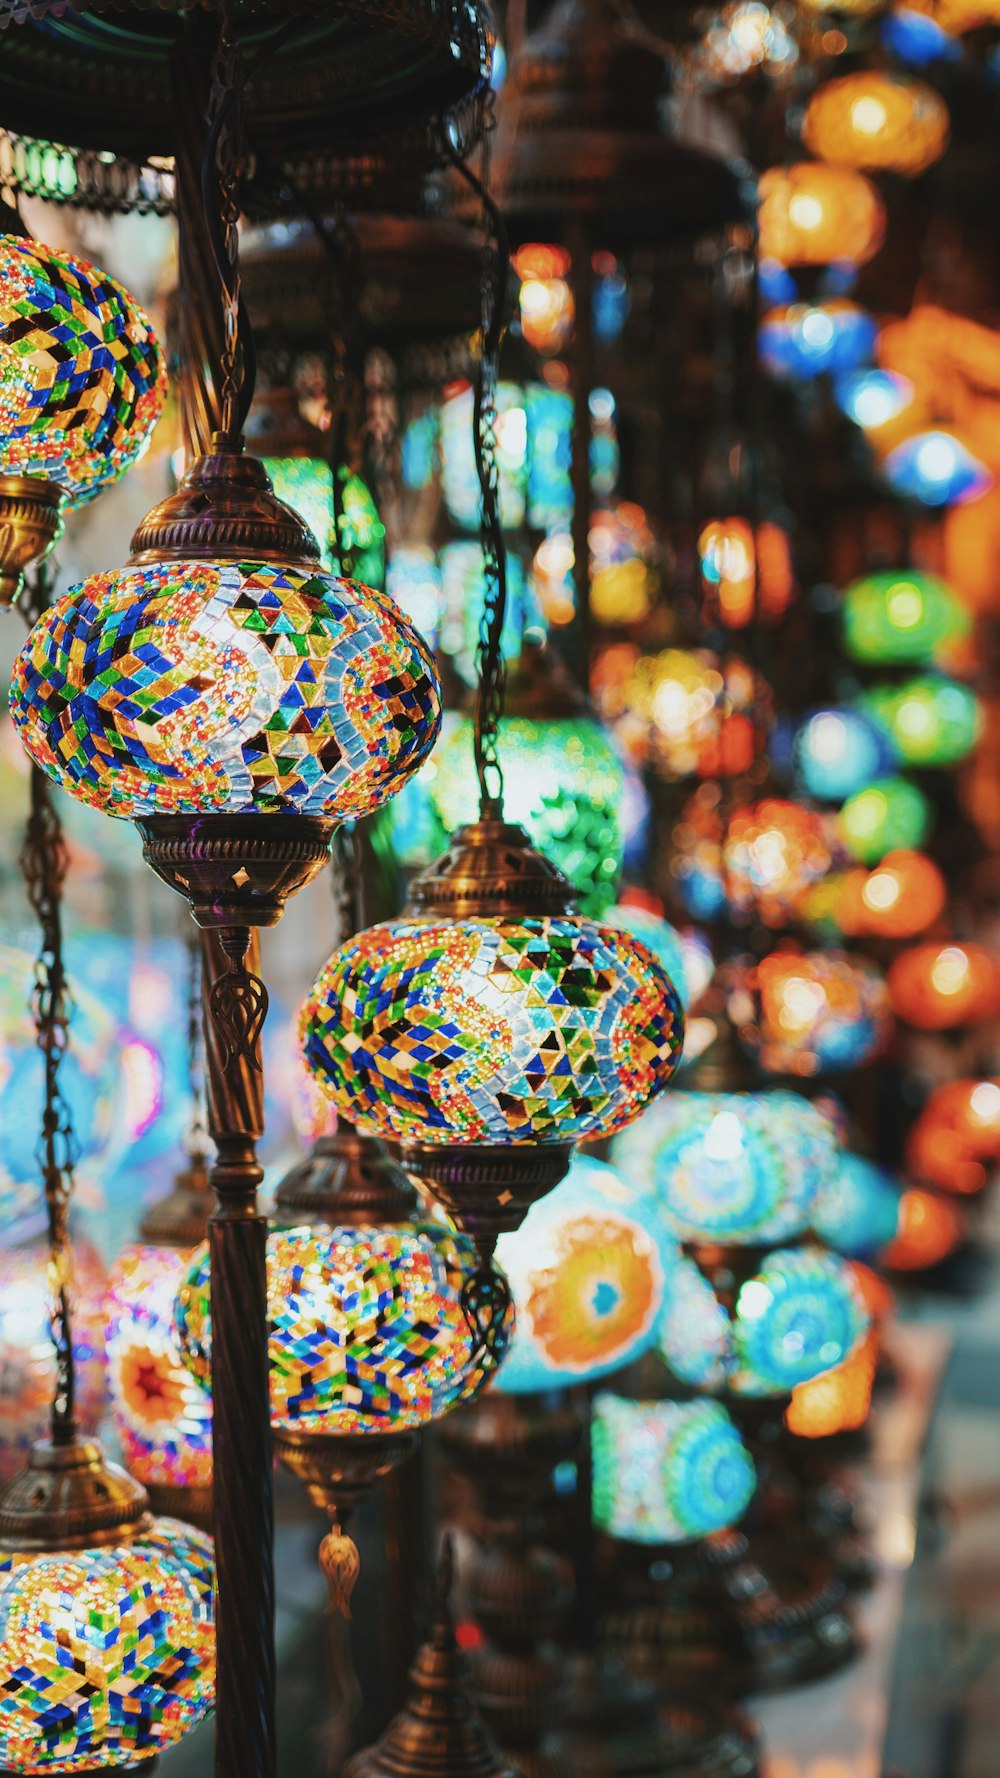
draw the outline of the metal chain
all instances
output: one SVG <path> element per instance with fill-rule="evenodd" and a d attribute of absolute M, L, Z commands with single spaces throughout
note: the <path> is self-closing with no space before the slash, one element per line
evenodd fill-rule
<path fill-rule="evenodd" d="M 244 100 L 242 55 L 228 11 L 223 15 L 217 51 L 213 63 L 209 104 L 210 142 L 214 137 L 214 171 L 217 176 L 222 253 L 221 275 L 224 316 L 224 334 L 221 367 L 221 422 L 223 434 L 233 440 L 240 432 L 240 411 L 245 369 L 244 342 L 240 327 L 239 196 L 243 164 L 243 112 Z"/>
<path fill-rule="evenodd" d="M 72 1002 L 66 979 L 63 955 L 61 905 L 67 865 L 67 851 L 61 821 L 53 803 L 49 781 L 43 771 L 32 763 L 30 783 L 30 812 L 20 861 L 29 901 L 40 925 L 40 942 L 32 1001 L 37 1044 L 44 1060 L 44 1104 L 37 1158 L 44 1185 L 48 1231 L 48 1276 L 51 1334 L 56 1356 L 56 1383 L 50 1416 L 53 1443 L 70 1443 L 74 1435 L 74 1374 L 70 1300 L 72 1253 L 68 1227 L 68 1212 L 73 1186 L 73 1172 L 79 1153 L 68 1105 L 60 1086 L 60 1068 L 67 1045 Z"/>

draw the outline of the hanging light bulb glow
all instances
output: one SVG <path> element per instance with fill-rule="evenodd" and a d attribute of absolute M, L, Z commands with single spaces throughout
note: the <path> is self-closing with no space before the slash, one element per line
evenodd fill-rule
<path fill-rule="evenodd" d="M 894 448 L 883 461 L 882 471 L 890 485 L 899 493 L 931 507 L 948 506 L 973 501 L 993 486 L 993 477 L 989 469 L 973 454 L 959 437 L 942 428 L 917 433 Z"/>
<path fill-rule="evenodd" d="M 0 475 L 31 476 L 55 483 L 73 505 L 88 501 L 125 472 L 144 452 L 163 407 L 167 384 L 165 364 L 147 315 L 117 282 L 85 260 L 12 235 L 0 235 Z"/>
<path fill-rule="evenodd" d="M 962 1079 L 946 1083 L 931 1093 L 909 1135 L 907 1147 L 907 1168 L 916 1181 L 953 1193 L 970 1196 L 982 1190 L 988 1179 L 987 1169 L 1000 1160 L 1000 1084 L 993 1079 Z"/>
<path fill-rule="evenodd" d="M 564 350 L 572 334 L 575 318 L 575 308 L 572 288 L 567 280 L 571 267 L 571 255 L 558 245 L 527 244 L 516 251 L 513 257 L 513 267 L 520 281 L 519 299 L 521 330 L 526 343 L 546 356 Z"/>
<path fill-rule="evenodd" d="M 509 1281 L 516 1312 L 516 1331 L 496 1386 L 507 1392 L 520 1393 L 591 1382 L 639 1357 L 652 1346 L 663 1298 L 665 1274 L 676 1252 L 653 1204 L 610 1165 L 576 1154 L 565 1178 L 543 1199 L 532 1206 L 519 1230 L 499 1236 L 496 1260 Z"/>
<path fill-rule="evenodd" d="M 805 953 L 779 949 L 762 959 L 751 974 L 759 1001 L 759 1023 L 745 1029 L 756 1050 L 761 1067 L 769 1072 L 793 1074 L 805 1078 L 824 1072 L 852 1069 L 867 1061 L 884 1045 L 892 1026 L 888 991 L 883 976 L 874 964 L 831 949 Z"/>
<path fill-rule="evenodd" d="M 889 731 L 903 766 L 943 767 L 957 764 L 972 750 L 980 732 L 982 718 L 978 699 L 970 687 L 941 675 L 927 674 L 908 680 L 901 684 L 873 686 L 858 699 L 858 707 Z"/>
<path fill-rule="evenodd" d="M 859 266 L 871 259 L 881 246 L 885 228 L 885 212 L 874 186 L 859 172 L 818 162 L 802 162 L 784 167 L 771 167 L 761 174 L 758 184 L 760 203 L 758 226 L 761 256 L 787 266 L 826 265 L 843 259 Z"/>
<path fill-rule="evenodd" d="M 835 375 L 851 371 L 871 357 L 878 332 L 877 323 L 869 313 L 848 299 L 838 298 L 814 305 L 797 303 L 770 311 L 761 322 L 758 337 L 761 360 L 773 376 L 808 382 L 824 374 Z"/>
<path fill-rule="evenodd" d="M 781 1090 L 768 1093 L 713 1093 L 682 1091 L 669 1095 L 615 1141 L 614 1160 L 623 1173 L 657 1201 L 676 1239 L 755 1244 L 784 1240 L 802 1234 L 809 1228 L 813 1200 L 823 1186 L 835 1179 L 839 1158 L 837 1140 L 828 1118 L 798 1094 Z"/>
<path fill-rule="evenodd" d="M 920 852 L 903 849 L 888 852 L 873 871 L 848 871 L 842 880 L 836 902 L 836 917 L 841 930 L 847 936 L 872 936 L 896 939 L 915 937 L 935 921 L 944 910 L 947 900 L 947 887 L 942 873 L 933 861 Z"/>
<path fill-rule="evenodd" d="M 900 1018 L 921 1030 L 945 1030 L 968 1024 L 976 1024 L 993 1015 L 1000 1006 L 1000 964 L 990 951 L 978 944 L 950 942 L 942 945 L 927 943 L 911 947 L 896 958 L 888 971 L 888 984 L 894 1010 Z"/>
<path fill-rule="evenodd" d="M 725 1529 L 740 1520 L 754 1494 L 756 1478 L 752 1459 L 726 1409 L 718 1402 L 635 1401 L 601 1392 L 594 1402 L 591 1432 L 593 1468 L 593 1515 L 595 1527 L 614 1539 L 646 1545 L 677 1545 Z"/>
<path fill-rule="evenodd" d="M 787 611 L 796 591 L 787 534 L 772 521 L 764 521 L 754 530 L 746 520 L 735 516 L 711 521 L 701 532 L 698 541 L 702 577 L 708 597 L 717 608 L 721 623 L 728 629 L 745 628 L 755 617 L 773 623 Z"/>
<path fill-rule="evenodd" d="M 815 91 L 807 107 L 803 129 L 805 145 L 820 159 L 861 170 L 889 171 L 915 178 L 942 156 L 949 142 L 950 120 L 947 106 L 933 87 L 904 75 L 870 69 L 828 80 Z"/>
<path fill-rule="evenodd" d="M 624 643 L 608 646 L 595 658 L 592 686 L 599 707 L 629 753 L 667 780 L 696 775 L 703 778 L 744 772 L 763 748 L 772 707 L 771 690 L 749 664 L 734 655 L 724 658 L 709 649 L 692 650 L 668 648 L 656 654 L 644 654 L 635 644 Z"/>
<path fill-rule="evenodd" d="M 683 905 L 694 918 L 716 919 L 725 905 L 742 921 L 755 914 L 768 926 L 782 926 L 788 922 L 809 890 L 828 873 L 835 863 L 835 839 L 831 824 L 819 812 L 775 797 L 733 810 L 724 828 L 718 785 L 707 785 L 685 804 L 681 821 L 674 830 L 674 854 L 671 867 Z"/>
<path fill-rule="evenodd" d="M 867 663 L 928 664 L 942 645 L 965 638 L 971 630 L 971 614 L 945 582 L 931 575 L 912 571 L 888 571 L 872 574 L 852 583 L 843 593 L 844 644 L 852 658 Z"/>
<path fill-rule="evenodd" d="M 796 731 L 793 756 L 796 774 L 804 790 L 817 799 L 840 802 L 891 770 L 897 762 L 896 751 L 886 730 L 859 712 L 847 708 L 833 707 L 816 710 L 804 718 Z"/>
<path fill-rule="evenodd" d="M 838 833 L 845 848 L 852 857 L 866 864 L 878 864 L 890 851 L 921 846 L 927 837 L 931 822 L 931 807 L 923 791 L 904 778 L 891 777 L 876 781 L 847 799 L 837 818 Z"/>
<path fill-rule="evenodd" d="M 865 431 L 875 432 L 902 413 L 912 403 L 916 388 L 910 380 L 890 371 L 874 368 L 867 368 L 838 376 L 834 388 L 837 405 L 846 416 Z"/>
<path fill-rule="evenodd" d="M 910 1188 L 903 1192 L 900 1204 L 900 1232 L 882 1253 L 881 1263 L 887 1270 L 907 1272 L 924 1270 L 944 1262 L 960 1245 L 965 1235 L 965 1219 L 959 1205 L 936 1193 L 917 1188 Z"/>

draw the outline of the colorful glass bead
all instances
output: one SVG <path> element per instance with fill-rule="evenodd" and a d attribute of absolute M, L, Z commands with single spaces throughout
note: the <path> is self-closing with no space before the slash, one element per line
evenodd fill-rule
<path fill-rule="evenodd" d="M 356 936 L 332 955 L 303 1006 L 301 1029 L 306 1060 L 339 1110 L 369 1132 L 396 1140 L 441 1144 L 562 1143 L 612 1132 L 629 1122 L 664 1088 L 680 1059 L 684 1018 L 676 988 L 644 947 L 616 930 L 580 917 L 443 920 L 413 918 L 386 922 Z"/>
<path fill-rule="evenodd" d="M 10 706 L 23 743 L 36 762 L 78 799 L 123 817 L 177 813 L 291 812 L 352 818 L 381 806 L 418 766 L 434 742 L 441 714 L 437 673 L 422 641 L 383 594 L 317 571 L 258 564 L 217 564 L 191 561 L 94 575 L 53 604 L 29 635 L 15 667 Z"/>
<path fill-rule="evenodd" d="M 268 1309 L 272 1424 L 291 1430 L 353 1434 L 419 1428 L 475 1395 L 503 1358 L 511 1316 L 495 1348 L 487 1352 L 474 1337 L 462 1307 L 462 1290 L 479 1265 L 472 1239 L 435 1223 L 418 1227 L 296 1228 L 272 1233 L 268 1239 Z M 211 1375 L 211 1308 L 208 1248 L 199 1251 L 179 1291 L 174 1314 L 184 1363 L 206 1385 Z"/>
<path fill-rule="evenodd" d="M 502 718 L 498 742 L 503 762 L 505 817 L 524 826 L 534 846 L 560 868 L 574 886 L 582 910 L 599 918 L 615 899 L 622 866 L 621 810 L 624 794 L 624 771 L 601 725 L 585 717 L 552 719 Z M 441 739 L 423 772 L 442 831 L 442 843 L 458 827 L 477 818 L 478 794 L 474 770 L 472 723 L 468 716 L 448 715 L 443 722 Z"/>
<path fill-rule="evenodd" d="M 160 1518 L 128 1543 L 45 1554 L 0 1550 L 0 1763 L 5 1771 L 29 1774 L 84 1773 L 97 1769 L 130 1767 L 168 1749 L 208 1714 L 214 1702 L 215 1663 L 212 1544 L 207 1536 L 177 1521 Z"/>
<path fill-rule="evenodd" d="M 729 1093 L 679 1092 L 666 1097 L 615 1143 L 614 1160 L 624 1173 L 655 1194 L 674 1234 L 680 1239 L 752 1244 L 781 1240 L 804 1232 L 809 1227 L 813 1199 L 822 1186 L 834 1177 L 839 1163 L 838 1141 L 827 1117 L 795 1092 L 779 1090 L 772 1093 Z"/>
<path fill-rule="evenodd" d="M 32 475 L 58 484 L 72 505 L 86 502 L 126 471 L 144 451 L 164 405 L 167 381 L 164 361 L 147 316 L 121 285 L 87 261 L 11 235 L 0 235 L 0 474 Z"/>
<path fill-rule="evenodd" d="M 753 1461 L 726 1409 L 717 1402 L 634 1401 L 602 1392 L 595 1400 L 591 1434 L 593 1462 L 593 1514 L 595 1526 L 613 1538 L 644 1544 L 675 1544 L 706 1536 L 736 1523 L 752 1500 L 756 1482 Z"/>
<path fill-rule="evenodd" d="M 55 1355 L 50 1332 L 50 1301 L 46 1280 L 46 1249 L 41 1238 L 21 1245 L 0 1248 L 0 1482 L 5 1482 L 22 1467 L 32 1446 L 47 1433 L 56 1378 Z M 105 1407 L 104 1323 L 105 1267 L 95 1248 L 83 1239 L 73 1244 L 73 1346 L 76 1383 L 75 1412 L 82 1435 L 97 1433 Z"/>
<path fill-rule="evenodd" d="M 126 1248 L 112 1267 L 106 1302 L 106 1349 L 110 1407 L 126 1466 L 146 1487 L 208 1488 L 212 1479 L 211 1400 L 183 1364 L 174 1324 L 174 1302 L 192 1258 L 191 1250 L 135 1245 Z"/>
<path fill-rule="evenodd" d="M 530 1209 L 519 1230 L 500 1236 L 496 1257 L 510 1284 L 517 1316 L 515 1335 L 496 1387 L 518 1394 L 592 1381 L 642 1355 L 654 1342 L 666 1277 L 676 1252 L 654 1204 L 606 1164 L 577 1153 L 563 1182 Z"/>

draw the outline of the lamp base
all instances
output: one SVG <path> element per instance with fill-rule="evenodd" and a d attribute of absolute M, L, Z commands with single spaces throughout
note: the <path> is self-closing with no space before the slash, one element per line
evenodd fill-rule
<path fill-rule="evenodd" d="M 63 495 L 56 485 L 39 477 L 2 475 L 0 479 L 0 607 L 7 608 L 14 604 L 22 590 L 24 571 L 46 559 L 63 530 Z"/>
<path fill-rule="evenodd" d="M 196 923 L 203 928 L 272 927 L 280 918 L 287 898 L 311 882 L 328 861 L 335 822 L 324 817 L 280 814 L 145 815 L 135 821 L 142 838 L 144 859 L 162 880 L 186 898 Z"/>
<path fill-rule="evenodd" d="M 417 1207 L 417 1195 L 408 1178 L 377 1138 L 361 1134 L 345 1120 L 339 1119 L 335 1133 L 317 1138 L 309 1156 L 290 1169 L 277 1188 L 275 1203 L 276 1215 L 308 1224 L 362 1226 L 408 1221 Z"/>
<path fill-rule="evenodd" d="M 343 1518 L 364 1501 L 379 1483 L 409 1456 L 416 1443 L 416 1433 L 409 1431 L 362 1434 L 324 1434 L 273 1428 L 273 1441 L 276 1454 L 284 1466 L 304 1483 L 313 1502 L 337 1518 Z"/>
<path fill-rule="evenodd" d="M 403 1146 L 400 1156 L 408 1172 L 419 1179 L 462 1228 L 474 1238 L 481 1251 L 491 1252 L 498 1235 L 518 1229 L 532 1205 L 548 1194 L 567 1174 L 574 1150 L 572 1144 L 528 1145 L 440 1146 L 412 1143 Z"/>
<path fill-rule="evenodd" d="M 214 1516 L 212 1487 L 189 1487 L 158 1485 L 146 1485 L 154 1515 L 173 1518 L 192 1525 L 198 1529 L 211 1534 L 213 1529 Z"/>

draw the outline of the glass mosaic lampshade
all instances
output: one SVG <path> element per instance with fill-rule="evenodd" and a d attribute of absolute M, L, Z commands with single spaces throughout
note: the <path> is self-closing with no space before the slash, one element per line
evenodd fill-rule
<path fill-rule="evenodd" d="M 502 1358 L 505 1341 L 487 1351 L 473 1333 L 462 1307 L 464 1288 L 479 1264 L 471 1239 L 439 1225 L 412 1227 L 300 1227 L 273 1232 L 268 1239 L 268 1304 L 272 1427 L 297 1432 L 348 1435 L 373 1435 L 417 1429 L 475 1395 Z M 176 1302 L 176 1325 L 184 1361 L 206 1387 L 211 1378 L 211 1305 L 208 1249 L 195 1257 Z"/>
<path fill-rule="evenodd" d="M 923 1030 L 945 1030 L 978 1023 L 992 1016 L 1000 1006 L 1000 961 L 985 947 L 971 943 L 929 943 L 912 946 L 894 959 L 887 976 L 894 1012 L 909 1024 Z"/>
<path fill-rule="evenodd" d="M 901 494 L 934 508 L 974 501 L 991 486 L 993 478 L 989 470 L 972 452 L 960 437 L 941 428 L 917 433 L 896 446 L 887 456 L 881 466 L 889 484 Z"/>
<path fill-rule="evenodd" d="M 803 129 L 805 145 L 821 160 L 870 171 L 888 171 L 914 178 L 940 158 L 949 143 L 950 119 L 946 104 L 933 87 L 901 74 L 868 69 L 827 81 L 816 90 L 807 107 Z"/>
<path fill-rule="evenodd" d="M 907 1169 L 914 1179 L 946 1191 L 972 1196 L 987 1184 L 988 1172 L 1000 1158 L 1000 1081 L 970 1078 L 945 1083 L 930 1095 L 910 1133 L 907 1145 Z"/>
<path fill-rule="evenodd" d="M 841 259 L 860 266 L 872 258 L 881 245 L 885 228 L 885 210 L 873 185 L 864 175 L 849 169 L 817 162 L 799 162 L 785 167 L 773 166 L 760 175 L 759 237 L 761 258 L 789 266 L 827 265 Z"/>
<path fill-rule="evenodd" d="M 757 1271 L 738 1286 L 731 1313 L 693 1260 L 682 1258 L 671 1274 L 660 1332 L 660 1351 L 671 1370 L 682 1382 L 741 1398 L 776 1398 L 847 1359 L 867 1328 L 868 1318 L 850 1263 L 815 1248 L 775 1249 L 762 1261 Z"/>
<path fill-rule="evenodd" d="M 844 875 L 837 901 L 837 920 L 843 933 L 854 936 L 871 936 L 900 939 L 915 937 L 928 928 L 943 912 L 947 902 L 947 885 L 939 868 L 929 857 L 917 851 L 901 849 L 888 852 L 872 872 L 852 871 Z"/>
<path fill-rule="evenodd" d="M 753 1245 L 788 1239 L 804 1232 L 810 1225 L 813 1202 L 822 1188 L 836 1177 L 840 1150 L 831 1122 L 797 1093 L 778 1090 L 771 1093 L 676 1092 L 665 1098 L 614 1143 L 614 1164 L 631 1180 L 655 1197 L 675 1238 Z"/>
<path fill-rule="evenodd" d="M 193 1258 L 193 1249 L 138 1242 L 127 1247 L 115 1261 L 108 1281 L 106 1335 L 108 1390 L 115 1429 L 128 1470 L 149 1489 L 206 1498 L 212 1482 L 212 1401 L 183 1364 L 174 1324 L 174 1303 Z"/>
<path fill-rule="evenodd" d="M 873 782 L 847 799 L 839 813 L 837 824 L 841 842 L 852 858 L 869 865 L 877 864 L 892 850 L 921 847 L 929 832 L 932 818 L 930 803 L 923 792 L 905 778 L 893 776 Z"/>
<path fill-rule="evenodd" d="M 835 1179 L 821 1190 L 814 1201 L 812 1216 L 812 1230 L 828 1245 L 846 1257 L 865 1260 L 873 1258 L 898 1232 L 900 1216 L 900 1193 L 898 1183 L 892 1174 L 860 1155 L 845 1151 L 841 1156 Z"/>
<path fill-rule="evenodd" d="M 496 1259 L 508 1278 L 516 1310 L 516 1331 L 496 1386 L 505 1392 L 522 1393 L 592 1382 L 638 1357 L 652 1346 L 663 1299 L 666 1273 L 676 1254 L 656 1205 L 605 1163 L 577 1154 L 561 1184 L 531 1208 L 519 1230 L 499 1237 Z"/>
<path fill-rule="evenodd" d="M 505 716 L 500 723 L 500 746 L 503 758 L 505 805 L 510 818 L 525 828 L 533 844 L 570 879 L 584 912 L 600 918 L 615 899 L 622 867 L 624 772 L 616 753 L 601 725 L 584 713 L 559 716 Z M 444 717 L 441 739 L 422 773 L 440 824 L 440 847 L 455 829 L 476 818 L 478 794 L 473 766 L 472 720 L 457 714 Z"/>
<path fill-rule="evenodd" d="M 877 321 L 866 310 L 845 298 L 836 298 L 814 305 L 796 303 L 770 311 L 760 325 L 758 339 L 760 356 L 767 370 L 774 376 L 800 381 L 810 381 L 824 374 L 838 375 L 853 370 L 871 356 L 878 333 Z"/>
<path fill-rule="evenodd" d="M 265 457 L 263 461 L 277 497 L 297 510 L 321 545 L 321 566 L 328 572 L 342 576 L 344 557 L 350 559 L 352 577 L 366 586 L 383 587 L 386 573 L 385 531 L 370 491 L 362 478 L 346 469 L 338 470 L 338 523 L 334 522 L 334 474 L 331 464 L 322 458 L 292 457 Z"/>
<path fill-rule="evenodd" d="M 747 1039 L 755 1047 L 761 1067 L 771 1073 L 784 1073 L 804 1077 L 856 1068 L 880 1050 L 893 1027 L 889 995 L 882 972 L 867 960 L 832 950 L 802 952 L 780 949 L 763 958 L 751 973 L 758 1002 L 757 1024 L 746 1028 Z"/>
<path fill-rule="evenodd" d="M 766 519 L 755 528 L 742 516 L 732 515 L 710 520 L 698 537 L 698 550 L 706 605 L 726 629 L 745 629 L 753 620 L 774 623 L 786 612 L 796 592 L 788 537 L 781 527 Z"/>
<path fill-rule="evenodd" d="M 173 1745 L 210 1713 L 214 1700 L 215 1666 L 212 1545 L 209 1537 L 175 1520 L 152 1518 L 142 1487 L 102 1459 L 98 1446 L 78 1444 L 35 1446 L 30 1465 L 0 1496 L 0 1685 L 5 1703 L 0 1716 L 0 1761 L 7 1772 L 54 1774 L 135 1769 Z M 62 1541 L 56 1526 L 60 1510 L 73 1516 L 76 1535 Z"/>
<path fill-rule="evenodd" d="M 912 571 L 884 571 L 853 582 L 843 593 L 843 615 L 845 646 L 852 658 L 867 663 L 928 664 L 941 645 L 967 636 L 971 628 L 971 614 L 945 582 L 931 575 Z"/>
<path fill-rule="evenodd" d="M 166 367 L 149 321 L 135 300 L 113 279 L 83 259 L 13 235 L 0 234 L 0 478 L 4 479 L 5 520 L 30 529 L 42 523 L 44 545 L 17 562 L 11 555 L 12 536 L 4 536 L 0 582 L 5 597 L 14 596 L 21 568 L 50 548 L 59 528 L 59 494 L 72 506 L 88 501 L 128 469 L 143 453 L 162 410 L 166 391 Z M 5 502 L 16 496 L 34 496 L 32 512 L 16 512 Z M 6 478 L 30 478 L 28 488 L 6 483 Z"/>
<path fill-rule="evenodd" d="M 742 921 L 754 914 L 769 926 L 784 926 L 792 919 L 804 895 L 830 871 L 836 860 L 835 832 L 829 819 L 819 812 L 784 799 L 770 798 L 737 808 L 725 820 L 718 785 L 706 785 L 689 800 L 674 831 L 674 852 L 671 868 L 683 906 L 693 918 L 711 920 L 720 916 L 727 901 L 731 912 Z"/>
<path fill-rule="evenodd" d="M 903 1192 L 900 1202 L 900 1224 L 898 1233 L 881 1255 L 881 1264 L 890 1271 L 913 1272 L 925 1270 L 942 1263 L 959 1248 L 965 1236 L 965 1207 L 936 1192 L 912 1186 Z"/>
<path fill-rule="evenodd" d="M 710 945 L 694 928 L 681 933 L 660 914 L 649 908 L 629 902 L 617 904 L 608 911 L 608 922 L 639 938 L 660 964 L 677 988 L 686 1012 L 707 987 L 714 972 L 714 962 Z"/>
<path fill-rule="evenodd" d="M 56 1378 L 56 1362 L 50 1334 L 50 1302 L 45 1273 L 46 1251 L 41 1235 L 34 1239 L 0 1247 L 0 1482 L 6 1482 L 21 1468 L 34 1443 L 46 1433 Z M 85 1434 L 96 1433 L 105 1410 L 104 1301 L 106 1282 L 105 1267 L 96 1249 L 84 1239 L 74 1241 L 74 1292 L 73 1339 L 76 1386 L 75 1408 L 79 1425 Z"/>
<path fill-rule="evenodd" d="M 669 780 L 692 776 L 731 775 L 746 770 L 762 747 L 772 701 L 770 691 L 760 675 L 735 654 L 724 659 L 712 650 L 667 648 L 657 653 L 644 653 L 633 642 L 612 643 L 595 656 L 591 683 L 598 706 L 631 756 L 648 764 L 657 775 Z M 752 720 L 755 708 L 762 720 Z"/>
<path fill-rule="evenodd" d="M 434 744 L 440 709 L 437 675 L 425 645 L 384 595 L 306 567 L 189 561 L 97 574 L 59 599 L 33 629 L 17 661 L 11 695 L 15 723 L 30 755 L 76 798 L 117 816 L 293 813 L 346 819 L 377 809 L 407 778 Z"/>
<path fill-rule="evenodd" d="M 926 675 L 911 679 L 900 685 L 881 685 L 870 688 L 859 700 L 859 707 L 888 729 L 903 766 L 943 767 L 958 764 L 971 750 L 979 735 L 982 720 L 978 698 L 968 686 L 940 675 Z"/>
<path fill-rule="evenodd" d="M 391 1140 L 438 1144 L 564 1144 L 620 1129 L 666 1086 L 680 1057 L 684 1029 L 680 999 L 671 980 L 643 945 L 613 928 L 573 914 L 543 918 L 461 919 L 406 917 L 361 932 L 332 955 L 304 1004 L 301 1028 L 306 1059 L 339 1111 L 367 1131 Z"/>
<path fill-rule="evenodd" d="M 862 1429 L 869 1416 L 877 1366 L 879 1341 L 877 1332 L 872 1329 L 843 1363 L 794 1389 L 785 1416 L 786 1429 L 797 1438 L 827 1438 Z"/>
<path fill-rule="evenodd" d="M 859 712 L 848 708 L 831 707 L 817 709 L 803 719 L 795 734 L 793 757 L 796 776 L 806 794 L 822 801 L 841 802 L 891 771 L 897 763 L 897 753 L 886 730 Z"/>
<path fill-rule="evenodd" d="M 593 1519 L 597 1529 L 620 1541 L 650 1545 L 673 1545 L 704 1537 L 737 1523 L 750 1503 L 756 1483 L 753 1461 L 726 1409 L 718 1402 L 633 1401 L 602 1392 L 594 1403 L 591 1435 L 593 1467 Z"/>

